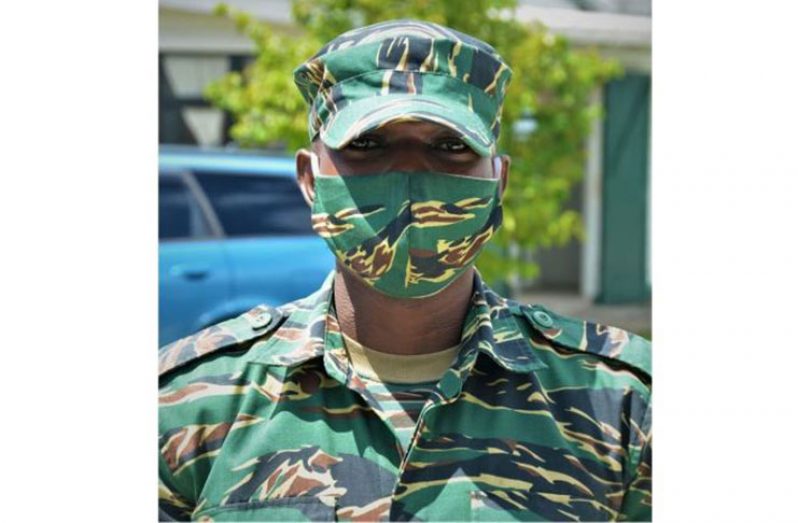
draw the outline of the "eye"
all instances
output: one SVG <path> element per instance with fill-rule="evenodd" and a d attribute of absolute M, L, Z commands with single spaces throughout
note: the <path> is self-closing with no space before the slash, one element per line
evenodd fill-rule
<path fill-rule="evenodd" d="M 346 148 L 351 150 L 360 151 L 366 151 L 382 147 L 383 143 L 380 139 L 372 135 L 364 135 L 353 139 L 347 144 Z"/>
<path fill-rule="evenodd" d="M 454 137 L 450 137 L 439 141 L 435 145 L 436 149 L 449 153 L 462 154 L 472 152 L 471 148 L 462 140 Z"/>

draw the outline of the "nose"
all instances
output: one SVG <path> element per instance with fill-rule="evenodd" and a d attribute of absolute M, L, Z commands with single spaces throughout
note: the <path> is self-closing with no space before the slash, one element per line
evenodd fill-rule
<path fill-rule="evenodd" d="M 430 152 L 428 147 L 423 143 L 416 143 L 414 144 L 406 144 L 391 151 L 391 159 L 386 163 L 387 171 L 402 171 L 406 172 L 427 171 L 433 170 L 433 158 L 430 158 Z"/>

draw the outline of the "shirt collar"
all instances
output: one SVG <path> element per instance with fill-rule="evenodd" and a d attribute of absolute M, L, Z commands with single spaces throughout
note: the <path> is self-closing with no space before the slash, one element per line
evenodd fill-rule
<path fill-rule="evenodd" d="M 334 275 L 334 270 L 316 293 L 280 308 L 288 318 L 269 338 L 254 345 L 250 351 L 249 361 L 268 365 L 287 366 L 297 365 L 316 357 L 324 356 L 325 368 L 331 376 L 343 382 L 347 381 L 347 357 L 332 300 Z M 454 367 L 474 359 L 468 356 L 474 352 L 483 352 L 506 370 L 523 373 L 547 367 L 535 354 L 527 336 L 518 324 L 512 311 L 516 304 L 498 295 L 485 284 L 479 274 L 474 271 L 474 289 L 470 307 L 465 318 L 461 341 L 461 354 L 454 363 Z"/>

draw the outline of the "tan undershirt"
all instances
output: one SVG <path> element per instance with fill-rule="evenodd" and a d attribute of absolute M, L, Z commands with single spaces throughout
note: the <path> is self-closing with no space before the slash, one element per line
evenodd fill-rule
<path fill-rule="evenodd" d="M 344 334 L 343 337 L 347 351 L 355 371 L 361 376 L 384 383 L 409 383 L 436 382 L 452 364 L 458 352 L 459 345 L 431 353 L 418 355 L 399 355 L 377 351 L 366 347 L 355 340 Z"/>

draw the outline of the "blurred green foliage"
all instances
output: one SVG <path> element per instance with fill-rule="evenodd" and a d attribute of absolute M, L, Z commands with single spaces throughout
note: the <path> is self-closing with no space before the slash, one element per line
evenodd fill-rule
<path fill-rule="evenodd" d="M 323 44 L 351 28 L 397 18 L 415 18 L 442 24 L 482 39 L 494 46 L 510 65 L 514 73 L 505 100 L 499 149 L 512 157 L 511 178 L 504 198 L 504 225 L 477 262 L 483 276 L 494 285 L 514 277 L 535 278 L 540 270 L 531 257 L 537 248 L 561 245 L 584 234 L 580 214 L 563 208 L 575 183 L 581 179 L 585 163 L 585 142 L 593 120 L 601 116 L 601 107 L 590 102 L 593 90 L 622 71 L 616 62 L 603 59 L 594 50 L 574 49 L 567 40 L 538 25 L 530 27 L 515 21 L 516 0 L 437 0 L 294 0 L 292 10 L 301 34 L 284 34 L 244 13 L 219 5 L 216 13 L 234 20 L 239 30 L 251 38 L 255 45 L 255 61 L 242 72 L 231 72 L 208 86 L 204 94 L 217 106 L 233 114 L 232 137 L 242 146 L 283 146 L 291 151 L 309 144 L 306 126 L 307 108 L 292 81 L 292 70 L 316 52 Z M 537 128 L 531 133 L 512 133 L 514 122 L 533 117 Z"/>

